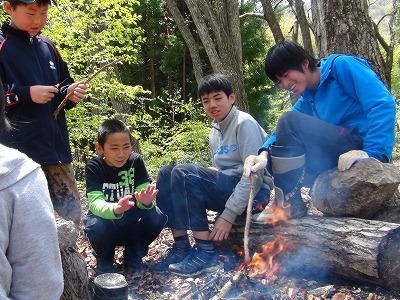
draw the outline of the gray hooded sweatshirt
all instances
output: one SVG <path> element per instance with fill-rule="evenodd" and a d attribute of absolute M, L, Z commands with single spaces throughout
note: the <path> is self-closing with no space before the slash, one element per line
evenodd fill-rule
<path fill-rule="evenodd" d="M 25 300 L 29 299 L 44 300 L 60 299 L 63 289 L 63 275 L 54 213 L 48 190 L 46 178 L 39 165 L 17 150 L 6 147 L 0 144 L 0 299 L 18 299 Z"/>
<path fill-rule="evenodd" d="M 233 224 L 237 216 L 243 213 L 247 206 L 249 200 L 250 190 L 250 179 L 242 175 L 243 173 L 245 159 L 250 155 L 258 155 L 258 150 L 267 138 L 267 134 L 250 114 L 240 111 L 234 105 L 231 110 L 224 120 L 220 122 L 213 121 L 211 125 L 212 129 L 209 135 L 209 141 L 212 158 L 212 166 L 226 175 L 242 177 L 227 201 L 225 206 L 225 210 L 222 212 L 221 217 Z M 273 179 L 266 169 L 257 172 L 257 178 L 255 184 L 254 195 L 256 195 L 261 187 L 271 190 L 273 189 Z"/>

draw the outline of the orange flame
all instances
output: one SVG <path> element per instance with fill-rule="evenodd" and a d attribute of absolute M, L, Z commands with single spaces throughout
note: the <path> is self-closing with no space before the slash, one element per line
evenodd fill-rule
<path fill-rule="evenodd" d="M 270 210 L 274 212 L 269 216 L 272 217 L 265 220 L 264 224 L 267 224 L 275 226 L 280 222 L 286 222 L 290 217 L 290 204 L 288 204 L 286 205 L 281 207 L 274 205 L 268 208 Z"/>
<path fill-rule="evenodd" d="M 236 270 L 242 270 L 248 267 L 248 276 L 251 278 L 262 275 L 263 275 L 267 278 L 264 282 L 268 283 L 269 279 L 276 273 L 280 266 L 279 262 L 274 261 L 274 259 L 284 248 L 282 240 L 279 236 L 277 239 L 262 246 L 262 253 L 254 253 L 252 260 L 248 264 L 242 263 Z"/>
<path fill-rule="evenodd" d="M 294 295 L 294 288 L 289 288 L 288 291 L 288 297 L 291 299 L 293 299 Z"/>

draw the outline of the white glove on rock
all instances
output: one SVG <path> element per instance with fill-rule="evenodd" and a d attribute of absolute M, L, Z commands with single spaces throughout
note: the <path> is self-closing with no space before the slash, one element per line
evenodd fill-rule
<path fill-rule="evenodd" d="M 243 175 L 247 177 L 249 177 L 251 173 L 251 172 L 255 173 L 260 170 L 265 168 L 267 165 L 267 161 L 268 163 L 267 157 L 264 155 L 257 155 L 259 156 L 254 155 L 250 155 L 245 159 Z"/>
<path fill-rule="evenodd" d="M 360 150 L 351 150 L 339 156 L 338 163 L 338 170 L 340 171 L 344 171 L 350 169 L 354 163 L 362 159 L 369 158 L 368 154 L 364 151 Z"/>

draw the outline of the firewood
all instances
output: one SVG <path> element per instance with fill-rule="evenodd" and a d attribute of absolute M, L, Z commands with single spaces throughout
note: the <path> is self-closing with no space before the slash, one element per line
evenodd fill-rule
<path fill-rule="evenodd" d="M 221 289 L 218 294 L 213 297 L 212 300 L 220 300 L 224 298 L 225 296 L 232 288 L 242 277 L 243 276 L 243 272 L 241 271 L 235 271 L 234 276 L 233 274 L 232 279 L 225 283 L 225 284 Z"/>
<path fill-rule="evenodd" d="M 400 290 L 400 261 L 398 257 L 400 246 L 400 224 L 356 218 L 321 217 L 307 216 L 302 218 L 289 220 L 274 227 L 254 224 L 250 232 L 250 250 L 259 253 L 262 245 L 275 240 L 277 235 L 283 238 L 284 250 L 278 255 L 283 262 L 286 269 L 301 270 L 310 270 L 323 269 L 327 272 L 357 281 L 375 284 L 395 290 Z M 230 235 L 226 245 L 220 244 L 220 247 L 231 247 L 242 244 L 243 234 L 243 220 L 238 220 Z"/>

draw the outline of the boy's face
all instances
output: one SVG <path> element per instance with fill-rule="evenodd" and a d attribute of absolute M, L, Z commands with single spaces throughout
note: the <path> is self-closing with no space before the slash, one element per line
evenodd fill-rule
<path fill-rule="evenodd" d="M 96 143 L 96 147 L 98 151 L 103 157 L 105 161 L 109 166 L 118 168 L 123 166 L 128 159 L 132 151 L 131 143 L 129 134 L 125 132 L 119 132 L 117 133 L 107 134 L 106 141 L 103 148 L 99 143 Z"/>
<path fill-rule="evenodd" d="M 215 92 L 210 92 L 209 94 L 205 94 L 201 95 L 201 100 L 204 108 L 207 115 L 213 119 L 218 122 L 222 121 L 229 113 L 235 101 L 235 96 L 233 93 L 228 96 L 222 91 L 217 91 Z"/>
<path fill-rule="evenodd" d="M 312 73 L 308 67 L 308 60 L 303 63 L 303 72 L 296 70 L 289 70 L 285 72 L 282 76 L 277 76 L 278 79 L 277 84 L 283 89 L 295 94 L 296 95 L 300 95 L 304 92 L 306 88 L 314 88 L 315 85 L 314 81 L 314 77 Z"/>
<path fill-rule="evenodd" d="M 3 6 L 6 12 L 11 18 L 11 26 L 17 29 L 25 31 L 32 37 L 39 33 L 45 25 L 47 20 L 48 10 L 49 5 L 45 5 L 39 6 L 36 2 L 29 4 L 17 5 L 14 9 L 8 1 L 4 1 Z"/>

